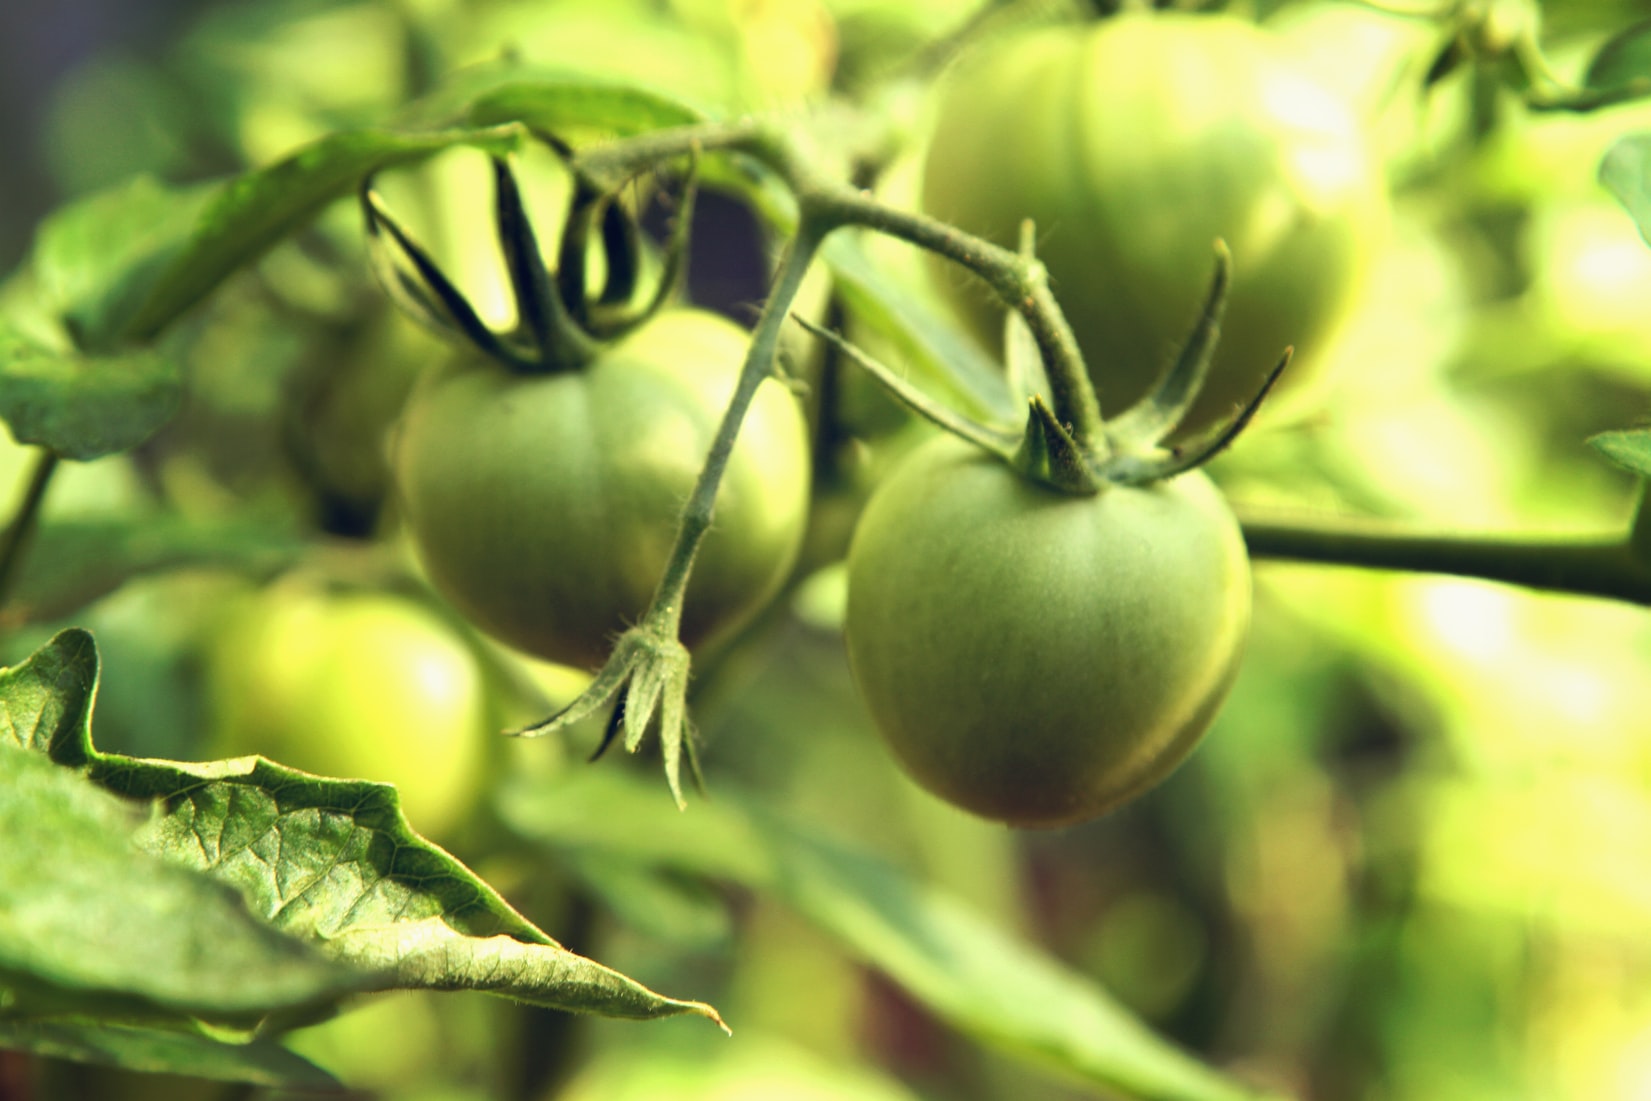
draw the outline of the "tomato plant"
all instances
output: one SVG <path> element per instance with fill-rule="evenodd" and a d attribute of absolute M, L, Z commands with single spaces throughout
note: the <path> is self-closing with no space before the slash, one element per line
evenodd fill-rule
<path fill-rule="evenodd" d="M 1023 219 L 1035 221 L 1037 246 L 1106 407 L 1116 413 L 1136 403 L 1163 373 L 1195 313 L 1213 239 L 1223 238 L 1234 252 L 1234 285 L 1211 378 L 1184 430 L 1194 432 L 1225 417 L 1255 394 L 1283 346 L 1295 345 L 1298 355 L 1283 385 L 1298 388 L 1325 365 L 1318 353 L 1357 294 L 1386 220 L 1385 189 L 1353 113 L 1330 93 L 1296 71 L 1263 31 L 1239 17 L 1162 13 L 1121 15 L 1086 27 L 1050 26 L 985 44 L 942 85 L 923 169 L 922 204 L 929 213 L 1013 249 Z M 948 266 L 939 283 L 990 347 L 1001 343 L 1002 310 L 979 285 Z"/>
<path fill-rule="evenodd" d="M 692 488 L 745 354 L 748 338 L 739 327 L 704 311 L 674 310 L 661 313 L 578 369 L 540 374 L 519 373 L 474 358 L 457 363 L 422 382 L 410 400 L 392 446 L 399 499 L 425 568 L 436 587 L 479 626 L 511 645 L 545 659 L 583 667 L 599 666 L 619 632 L 644 612 L 666 565 L 683 501 Z M 713 643 L 745 623 L 775 593 L 797 553 L 807 516 L 809 458 L 806 432 L 796 401 L 779 382 L 765 382 L 733 454 L 717 501 L 715 525 L 699 555 L 683 612 L 683 639 L 692 646 Z"/>
<path fill-rule="evenodd" d="M 1567 1101 L 1647 1093 L 1650 761 L 1651 429 L 1631 427 L 1651 376 L 1641 317 L 1651 184 L 1651 33 L 1632 0 L 1104 2 L 1105 20 L 946 0 L 281 0 L 113 5 L 49 51 L 32 30 L 64 27 L 45 0 L 0 4 L 0 71 L 50 112 L 0 111 L 0 141 L 23 182 L 0 208 L 0 250 L 32 245 L 0 283 L 0 416 L 15 441 L 0 546 L 0 1022 L 0 1096 L 26 1101 L 213 1095 L 506 1101 L 773 1094 L 896 1101 L 1098 1095 L 1181 1101 L 1548 1096 Z M 1248 431 L 1272 391 L 1321 377 L 1333 353 L 1340 379 L 1290 431 Z M 1302 72 L 1354 98 L 1386 161 L 1373 163 L 1350 113 Z M 52 88 L 30 81 L 93 50 Z M 591 747 L 648 753 L 588 764 Z"/>
<path fill-rule="evenodd" d="M 1149 487 L 1110 486 L 1093 496 L 1068 496 L 1028 482 L 994 458 L 949 437 L 927 443 L 880 486 L 859 523 L 850 551 L 846 637 L 856 680 L 884 738 L 913 777 L 931 791 L 981 816 L 1023 826 L 1060 827 L 1101 814 L 1160 780 L 1192 750 L 1212 719 L 1236 671 L 1250 613 L 1249 566 L 1235 520 L 1209 480 L 1197 472 Z"/>
<path fill-rule="evenodd" d="M 470 812 L 481 791 L 494 731 L 480 667 L 468 647 L 435 614 L 402 597 L 374 591 L 327 592 L 316 584 L 281 583 L 243 597 L 228 610 L 209 643 L 206 657 L 210 739 L 217 751 L 232 755 L 257 753 L 320 775 L 378 780 L 396 785 L 406 814 L 417 830 L 447 836 Z"/>

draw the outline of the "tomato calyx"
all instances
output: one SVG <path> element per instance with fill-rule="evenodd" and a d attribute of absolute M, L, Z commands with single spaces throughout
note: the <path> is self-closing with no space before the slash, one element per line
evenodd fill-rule
<path fill-rule="evenodd" d="M 564 220 L 556 268 L 549 269 L 513 172 L 506 161 L 494 156 L 494 223 L 516 313 L 516 326 L 504 332 L 491 328 L 423 246 L 393 216 L 367 176 L 359 191 L 373 271 L 393 301 L 416 321 L 447 338 L 464 343 L 515 372 L 544 373 L 577 369 L 592 361 L 602 349 L 652 318 L 678 293 L 685 265 L 688 229 L 696 192 L 697 161 L 691 162 L 659 276 L 648 294 L 640 294 L 648 247 L 635 217 L 616 196 L 627 180 L 606 188 L 572 168 L 569 151 L 547 137 L 569 166 L 574 184 Z M 600 255 L 605 273 L 600 285 L 591 286 L 587 262 L 594 251 Z"/>
<path fill-rule="evenodd" d="M 897 400 L 938 427 L 997 456 L 1029 481 L 1072 495 L 1092 495 L 1113 484 L 1140 486 L 1163 481 L 1203 465 L 1233 442 L 1254 416 L 1292 358 L 1293 350 L 1287 347 L 1256 393 L 1227 419 L 1186 443 L 1167 443 L 1191 411 L 1206 381 L 1218 339 L 1231 279 L 1231 255 L 1224 242 L 1216 240 L 1214 270 L 1202 310 L 1173 364 L 1143 398 L 1119 415 L 1103 422 L 1098 437 L 1077 430 L 1048 381 L 1047 366 L 1022 314 L 1010 310 L 1005 323 L 1006 384 L 1029 413 L 1020 427 L 982 423 L 939 404 L 904 378 L 840 336 L 795 315 L 794 320 L 872 374 Z M 1077 386 L 1088 387 L 1087 377 L 1078 379 Z"/>
<path fill-rule="evenodd" d="M 687 807 L 680 778 L 684 762 L 695 787 L 703 793 L 704 785 L 695 745 L 695 732 L 685 709 L 690 667 L 690 652 L 678 637 L 674 617 L 667 614 L 648 618 L 620 636 L 608 661 L 585 691 L 563 709 L 535 725 L 510 732 L 515 737 L 538 737 L 561 732 L 611 706 L 603 737 L 589 759 L 595 762 L 622 734 L 625 751 L 635 754 L 657 715 L 661 750 L 669 790 L 679 809 Z"/>

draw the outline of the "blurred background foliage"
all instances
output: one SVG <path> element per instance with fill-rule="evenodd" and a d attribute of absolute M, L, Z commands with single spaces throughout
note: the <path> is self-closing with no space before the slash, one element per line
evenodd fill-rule
<path fill-rule="evenodd" d="M 843 447 L 822 475 L 811 573 L 745 642 L 695 668 L 710 784 L 759 789 L 799 817 L 884 853 L 1101 983 L 1168 1036 L 1242 1078 L 1303 1097 L 1383 1099 L 1651 1098 L 1651 619 L 1643 609 L 1472 582 L 1261 563 L 1254 635 L 1236 691 L 1199 752 L 1165 786 L 1105 820 L 1054 835 L 1017 835 L 965 818 L 912 787 L 888 762 L 853 692 L 837 631 L 842 543 L 855 499 L 897 445 L 886 410 L 869 409 L 858 427 L 880 438 Z M 1344 2 L 1234 4 L 1269 20 L 1303 64 L 1359 104 L 1383 152 L 1397 209 L 1381 263 L 1336 348 L 1333 388 L 1312 412 L 1256 429 L 1215 471 L 1235 502 L 1364 512 L 1479 531 L 1609 531 L 1628 516 L 1637 487 L 1582 446 L 1584 436 L 1641 420 L 1651 384 L 1651 250 L 1594 178 L 1600 156 L 1618 136 L 1651 128 L 1651 106 L 1631 104 L 1587 114 L 1533 111 L 1473 59 L 1426 85 L 1452 28 Z M 11 0 L 0 11 L 0 271 L 24 257 L 37 221 L 58 204 L 145 173 L 183 183 L 263 163 L 333 129 L 379 122 L 458 67 L 501 56 L 651 83 L 714 113 L 807 111 L 838 93 L 917 121 L 914 92 L 896 79 L 937 62 L 925 49 L 964 24 L 967 5 L 907 0 L 263 0 L 259 4 Z M 975 1046 L 790 909 L 765 896 L 561 848 L 552 856 L 522 845 L 486 810 L 445 841 L 565 944 L 648 982 L 715 1002 L 736 1030 L 731 1043 L 680 1020 L 643 1026 L 562 1016 L 465 995 L 382 996 L 296 1035 L 293 1045 L 369 1096 L 399 1099 L 1021 1099 L 1088 1095 Z M 390 588 L 427 603 L 385 502 L 380 437 L 416 372 L 440 347 L 390 310 L 367 276 L 355 211 L 343 203 L 230 286 L 190 323 L 186 412 L 139 452 L 68 467 L 50 496 L 50 518 L 252 517 L 282 538 L 235 569 L 175 569 L 127 584 L 76 612 L 105 652 L 97 740 L 107 750 L 188 758 L 213 746 L 207 650 L 232 595 L 295 567 L 336 586 Z M 735 203 L 708 198 L 699 216 L 692 294 L 741 319 L 761 294 L 766 241 Z M 486 223 L 483 170 L 457 154 L 385 184 L 454 258 Z M 496 727 L 530 720 L 578 687 L 578 674 L 534 666 L 463 635 L 488 684 Z M 1560 74 L 1575 78 L 1604 38 L 1644 15 L 1639 3 L 1553 0 L 1541 6 L 1541 45 Z M 52 1064 L 41 1071 L 45 1097 L 220 1097 L 224 1087 Z M 495 781 L 554 783 L 590 746 L 489 744 Z M 7 440 L 0 485 L 19 484 L 29 457 Z M 46 635 L 39 623 L 8 640 L 8 661 Z M 815 362 L 815 386 L 858 386 Z M 487 256 L 460 273 L 488 279 Z"/>

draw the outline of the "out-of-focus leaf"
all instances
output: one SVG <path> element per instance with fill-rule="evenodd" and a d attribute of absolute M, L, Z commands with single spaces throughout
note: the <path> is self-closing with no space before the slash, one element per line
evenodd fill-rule
<path fill-rule="evenodd" d="M 661 128 L 703 121 L 703 112 L 659 91 L 612 79 L 511 62 L 492 62 L 460 71 L 444 86 L 403 109 L 393 120 L 398 128 L 429 129 L 519 121 L 560 134 L 569 127 L 582 134 L 624 137 Z"/>
<path fill-rule="evenodd" d="M 654 790 L 614 770 L 585 770 L 553 779 L 524 779 L 506 788 L 500 807 L 507 823 L 528 839 L 584 860 L 644 861 L 685 873 L 730 881 L 771 895 L 796 909 L 957 1028 L 1014 1054 L 1134 1097 L 1194 1101 L 1252 1101 L 1261 1094 L 1233 1082 L 1157 1037 L 1097 986 L 1032 947 L 1003 934 L 951 896 L 914 880 L 878 857 L 833 842 L 721 786 L 715 800 L 681 814 Z"/>
<path fill-rule="evenodd" d="M 516 126 L 415 133 L 379 130 L 337 132 L 302 148 L 280 162 L 225 181 L 210 195 L 186 240 L 176 250 L 135 313 L 121 325 L 123 334 L 141 340 L 150 338 L 209 293 L 228 275 L 259 257 L 285 235 L 304 225 L 329 203 L 350 192 L 369 174 L 388 165 L 412 161 L 460 144 L 474 145 L 502 155 L 515 147 L 522 134 Z"/>
<path fill-rule="evenodd" d="M 182 379 L 176 362 L 160 352 L 142 350 L 106 355 L 88 355 L 49 348 L 0 324 L 0 413 L 18 442 L 46 447 L 65 459 L 88 460 L 130 449 L 147 439 L 175 414 L 182 400 Z"/>
<path fill-rule="evenodd" d="M 1651 133 L 1625 136 L 1610 148 L 1602 160 L 1599 170 L 1599 180 L 1618 200 L 1634 219 L 1644 239 L 1651 244 Z"/>
<path fill-rule="evenodd" d="M 34 533 L 19 576 L 5 610 L 3 624 L 13 626 L 61 619 L 114 590 L 132 578 L 167 569 L 197 565 L 235 566 L 253 572 L 272 570 L 294 558 L 305 544 L 298 534 L 245 518 L 222 520 L 195 520 L 168 513 L 47 521 Z"/>
<path fill-rule="evenodd" d="M 910 374 L 918 385 L 961 403 L 963 413 L 995 421 L 1020 423 L 1025 411 L 1016 407 L 1002 370 L 965 334 L 879 270 L 853 235 L 838 232 L 824 244 L 820 254 L 832 273 L 836 289 L 859 321 L 890 342 L 899 355 L 891 367 Z"/>
<path fill-rule="evenodd" d="M 1602 44 L 1586 70 L 1583 81 L 1586 88 L 1603 90 L 1623 88 L 1636 82 L 1643 86 L 1643 94 L 1651 94 L 1651 19 L 1642 20 L 1622 29 Z"/>
<path fill-rule="evenodd" d="M 20 1020 L 0 1018 L 0 1049 L 18 1050 L 71 1061 L 115 1066 L 144 1073 L 166 1073 L 292 1090 L 336 1090 L 341 1085 L 326 1071 L 274 1041 L 259 1038 L 243 1044 L 225 1042 L 195 1033 L 73 1020 Z"/>
<path fill-rule="evenodd" d="M 1651 478 L 1651 429 L 1638 429 L 1604 432 L 1589 438 L 1588 443 L 1603 455 L 1617 465 L 1642 477 Z"/>
<path fill-rule="evenodd" d="M 0 837 L 0 983 L 17 990 L 22 1008 L 42 1000 L 54 1009 L 111 1014 L 160 1012 L 184 1019 L 258 1016 L 332 999 L 366 986 L 369 976 L 333 960 L 252 916 L 236 891 L 212 878 L 142 851 L 138 841 L 143 808 L 111 795 L 80 775 L 27 748 L 34 718 L 51 710 L 39 690 L 5 694 L 7 729 L 0 732 Z"/>
<path fill-rule="evenodd" d="M 677 945 L 690 950 L 704 950 L 728 943 L 734 929 L 725 899 L 703 881 L 656 866 L 607 858 L 584 860 L 572 856 L 576 874 L 625 924 L 651 940 Z"/>
<path fill-rule="evenodd" d="M 627 136 L 704 121 L 701 112 L 656 92 L 622 84 L 582 77 L 550 76 L 535 79 L 520 77 L 501 84 L 476 97 L 467 111 L 471 125 L 486 126 L 516 121 L 560 136 L 565 133 Z"/>
<path fill-rule="evenodd" d="M 212 188 L 206 185 L 175 189 L 146 176 L 71 204 L 46 219 L 39 232 L 30 262 L 45 306 L 63 321 L 85 351 L 107 351 L 119 335 L 120 322 L 139 306 L 162 268 L 188 236 Z"/>
<path fill-rule="evenodd" d="M 73 628 L 61 633 L 23 664 L 0 675 L 1 740 L 45 754 L 58 765 L 81 770 L 105 790 L 134 799 L 159 801 L 159 809 L 139 836 L 141 848 L 171 866 L 235 887 L 254 916 L 322 951 L 327 957 L 375 975 L 374 988 L 476 989 L 563 1010 L 640 1019 L 695 1013 L 721 1023 L 711 1006 L 662 997 L 613 970 L 568 951 L 517 913 L 488 885 L 444 851 L 411 831 L 391 785 L 316 777 L 255 757 L 197 764 L 131 758 L 95 751 L 90 738 L 91 704 L 98 676 L 97 650 L 88 632 Z M 172 917 L 187 926 L 194 914 L 183 906 Z"/>

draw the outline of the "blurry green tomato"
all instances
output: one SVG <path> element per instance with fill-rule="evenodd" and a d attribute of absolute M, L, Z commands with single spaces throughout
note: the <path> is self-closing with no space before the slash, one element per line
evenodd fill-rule
<path fill-rule="evenodd" d="M 1160 13 L 1117 16 L 1089 27 L 1056 25 L 1004 38 L 964 61 L 944 85 L 924 170 L 923 205 L 928 213 L 1009 248 L 1015 247 L 1023 218 L 1036 222 L 1039 251 L 1107 409 L 1118 413 L 1144 396 L 1173 359 L 1196 317 L 1213 267 L 1213 240 L 1225 239 L 1235 266 L 1231 295 L 1209 382 L 1182 431 L 1189 434 L 1227 417 L 1256 393 L 1287 344 L 1298 350 L 1283 385 L 1297 388 L 1321 365 L 1314 358 L 1350 305 L 1386 219 L 1385 188 L 1352 112 L 1334 95 L 1293 70 L 1264 31 L 1235 17 Z M 949 266 L 943 281 L 980 335 L 995 347 L 1001 338 L 1001 310 L 980 285 Z"/>
<path fill-rule="evenodd" d="M 483 679 L 473 654 L 433 613 L 405 599 L 376 591 L 331 593 L 308 585 L 278 585 L 243 599 L 227 615 L 207 654 L 207 687 L 216 747 L 230 755 L 257 753 L 287 765 L 328 777 L 369 779 L 395 784 L 408 819 L 419 832 L 439 838 L 463 820 L 477 797 L 484 770 L 489 726 Z"/>

